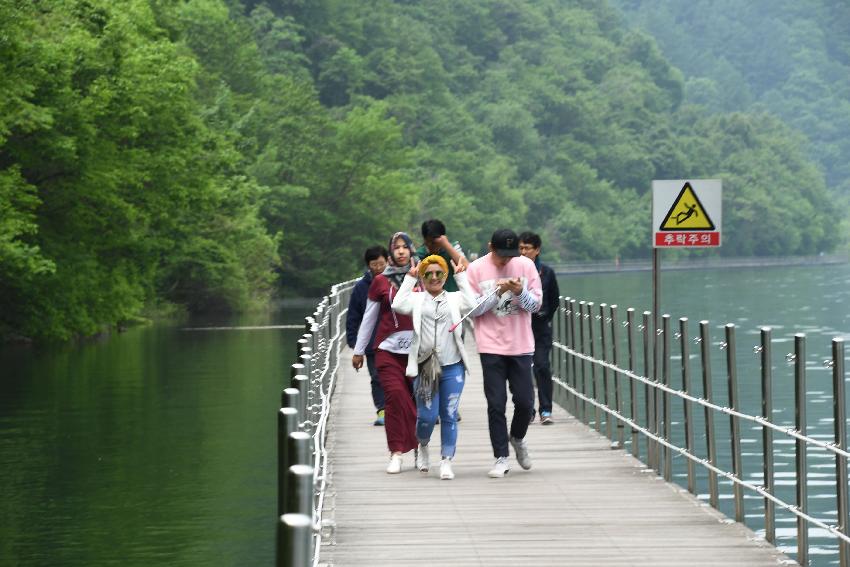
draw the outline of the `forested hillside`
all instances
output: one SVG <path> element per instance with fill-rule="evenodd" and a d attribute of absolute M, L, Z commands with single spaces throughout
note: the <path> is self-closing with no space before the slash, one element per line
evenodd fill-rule
<path fill-rule="evenodd" d="M 850 195 L 850 85 L 850 3 L 842 0 L 621 0 L 614 0 L 625 12 L 628 23 L 653 35 L 665 56 L 686 75 L 685 100 L 714 112 L 747 111 L 769 111 L 808 136 L 811 141 L 808 153 L 825 171 L 829 188 L 839 195 Z"/>
<path fill-rule="evenodd" d="M 617 9 L 595 0 L 271 0 L 264 2 L 229 0 L 0 0 L 0 334 L 43 338 L 87 335 L 163 306 L 181 305 L 191 311 L 240 310 L 279 295 L 316 294 L 333 282 L 355 276 L 364 247 L 385 242 L 394 229 L 409 229 L 416 239 L 421 220 L 440 217 L 466 249 L 480 252 L 495 227 L 541 231 L 548 260 L 647 256 L 649 249 L 651 179 L 717 177 L 724 182 L 724 255 L 812 254 L 834 246 L 829 199 L 820 165 L 807 157 L 806 138 L 758 107 L 731 113 L 690 97 L 691 83 L 664 57 L 652 38 L 627 26 Z"/>

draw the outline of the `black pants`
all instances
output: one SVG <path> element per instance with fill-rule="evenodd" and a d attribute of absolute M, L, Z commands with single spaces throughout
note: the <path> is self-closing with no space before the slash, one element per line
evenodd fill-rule
<path fill-rule="evenodd" d="M 552 334 L 550 328 L 548 333 L 544 331 L 539 333 L 537 329 L 534 330 L 535 340 L 535 350 L 533 360 L 533 370 L 538 392 L 538 408 L 540 412 L 552 412 L 552 400 L 553 392 L 552 373 L 551 369 L 550 356 L 552 348 Z"/>
<path fill-rule="evenodd" d="M 383 410 L 385 406 L 385 397 L 378 375 L 377 368 L 375 362 L 375 354 L 371 353 L 366 355 L 367 366 L 371 381 L 371 390 L 373 401 L 376 411 Z"/>
<path fill-rule="evenodd" d="M 490 438 L 495 458 L 507 457 L 509 453 L 509 440 L 506 417 L 507 389 L 510 388 L 514 405 L 514 411 L 510 429 L 510 436 L 520 439 L 524 438 L 533 415 L 534 395 L 532 380 L 532 355 L 511 356 L 481 353 L 480 358 L 482 366 L 484 391 L 488 406 L 488 418 Z"/>

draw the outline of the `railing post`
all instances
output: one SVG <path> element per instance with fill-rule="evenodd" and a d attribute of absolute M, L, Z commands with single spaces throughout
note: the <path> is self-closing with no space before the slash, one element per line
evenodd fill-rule
<path fill-rule="evenodd" d="M 593 323 L 595 318 L 593 312 L 594 302 L 587 302 L 587 306 L 589 351 L 590 358 L 595 361 L 596 357 L 596 351 L 595 347 Z M 598 403 L 597 390 L 596 365 L 594 361 L 590 363 L 592 392 L 590 398 Z M 599 433 L 601 427 L 600 408 L 594 404 L 595 428 Z"/>
<path fill-rule="evenodd" d="M 585 353 L 585 312 L 586 302 L 582 300 L 579 304 L 579 315 L 580 339 L 578 351 L 583 354 Z M 580 392 L 586 397 L 588 390 L 587 387 L 586 364 L 583 359 L 579 359 L 579 363 L 581 368 L 581 379 L 582 385 Z M 581 407 L 581 419 L 585 424 L 589 424 L 588 411 L 588 406 L 587 402 L 583 401 Z"/>
<path fill-rule="evenodd" d="M 665 313 L 662 317 L 662 348 L 663 362 L 662 381 L 665 386 L 669 387 L 671 384 L 671 343 L 670 339 L 671 329 L 671 316 Z M 671 393 L 667 392 L 663 392 L 663 418 L 664 422 L 663 437 L 668 443 L 672 443 L 671 413 L 672 405 Z M 664 477 L 667 482 L 672 482 L 672 449 L 664 446 Z"/>
<path fill-rule="evenodd" d="M 284 407 L 279 410 L 278 417 L 278 469 L 277 473 L 278 487 L 278 517 L 286 511 L 287 477 L 286 472 L 291 464 L 288 452 L 288 438 L 290 434 L 298 431 L 298 413 L 296 409 L 292 407 Z"/>
<path fill-rule="evenodd" d="M 762 397 L 762 417 L 768 421 L 772 421 L 772 368 L 771 345 L 771 329 L 763 326 L 760 331 L 761 337 L 760 353 L 761 357 Z M 770 495 L 774 493 L 773 431 L 770 427 L 762 427 L 763 445 L 763 487 Z M 765 511 L 765 528 L 766 540 L 771 543 L 775 543 L 775 503 L 766 497 L 764 501 Z"/>
<path fill-rule="evenodd" d="M 578 312 L 577 308 L 578 302 L 574 299 L 570 299 L 569 306 L 569 318 L 568 322 L 569 326 L 570 344 L 573 351 L 580 350 L 578 345 L 575 320 Z M 568 363 L 570 366 L 570 372 L 573 382 L 572 384 L 575 391 L 580 393 L 579 380 L 579 366 L 576 356 L 570 356 Z M 573 410 L 573 415 L 580 419 L 584 419 L 580 415 L 580 406 L 578 397 L 574 396 L 573 401 L 574 405 Z"/>
<path fill-rule="evenodd" d="M 599 307 L 600 327 L 601 353 L 600 360 L 607 362 L 607 334 L 606 332 L 607 324 L 605 312 L 607 304 L 602 302 Z M 610 409 L 608 387 L 608 367 L 602 366 L 602 402 L 606 408 Z M 606 437 L 610 440 L 612 435 L 611 418 L 610 414 L 603 412 L 605 417 L 606 433 Z"/>
<path fill-rule="evenodd" d="M 700 323 L 700 336 L 702 371 L 702 376 L 704 399 L 708 402 L 712 402 L 712 384 L 711 361 L 711 343 L 709 321 L 703 319 Z M 714 423 L 714 413 L 709 407 L 704 407 L 708 460 L 711 465 L 717 467 L 715 430 Z M 719 497 L 717 473 L 709 469 L 708 476 L 710 503 L 715 509 L 719 509 Z"/>
<path fill-rule="evenodd" d="M 727 367 L 727 376 L 729 403 L 730 408 L 737 411 L 739 407 L 737 389 L 735 325 L 730 323 L 725 326 Z M 740 429 L 739 418 L 730 414 L 731 450 L 733 473 L 739 480 L 743 480 L 743 465 L 741 457 L 740 440 Z M 737 522 L 744 522 L 743 487 L 737 483 L 733 483 L 733 488 L 735 508 L 735 518 Z"/>
<path fill-rule="evenodd" d="M 799 434 L 805 436 L 807 431 L 806 418 L 805 334 L 799 333 L 795 335 L 795 428 Z M 796 489 L 797 507 L 800 512 L 807 513 L 807 447 L 806 442 L 800 439 L 796 439 L 796 457 L 795 461 L 796 473 Z M 798 551 L 797 560 L 800 565 L 808 565 L 808 527 L 805 519 L 797 516 L 797 539 Z"/>
<path fill-rule="evenodd" d="M 557 297 L 557 305 L 551 322 L 552 328 L 552 348 L 550 352 L 550 366 L 552 373 L 553 381 L 555 377 L 564 381 L 564 378 L 561 373 L 560 362 L 560 356 L 561 350 L 556 346 L 563 344 L 563 338 L 561 334 L 561 327 L 560 323 L 561 317 L 561 310 L 562 296 Z M 560 399 L 560 396 L 556 395 L 559 390 L 555 388 L 553 382 L 553 389 L 552 395 L 553 399 L 553 403 L 557 403 L 556 398 Z"/>
<path fill-rule="evenodd" d="M 618 354 L 618 319 L 617 314 L 618 306 L 615 304 L 610 307 L 612 355 L 612 362 L 618 369 L 620 366 L 620 362 Z M 612 377 L 613 379 L 615 406 L 618 416 L 622 416 L 623 412 L 620 389 L 621 378 L 619 372 L 615 372 Z M 624 426 L 621 419 L 617 419 L 616 422 L 617 435 L 616 448 L 621 449 L 624 447 Z"/>
<path fill-rule="evenodd" d="M 277 554 L 276 567 L 304 567 L 312 564 L 312 555 L 313 525 L 312 518 L 303 514 L 285 514 L 280 516 L 277 528 Z"/>
<path fill-rule="evenodd" d="M 571 341 L 569 323 L 570 318 L 569 307 L 569 297 L 559 297 L 559 306 L 558 315 L 560 323 L 560 333 L 562 345 L 571 349 Z M 569 367 L 569 359 L 567 354 L 564 350 L 560 349 L 559 358 L 559 373 L 563 378 L 564 383 L 568 385 L 572 385 L 572 378 Z M 572 411 L 574 396 L 567 390 L 564 395 L 564 406 L 567 411 Z"/>
<path fill-rule="evenodd" d="M 680 344 L 682 383 L 683 391 L 687 394 L 691 394 L 689 351 L 688 318 L 679 318 L 680 328 Z M 683 412 L 685 432 L 685 444 L 687 452 L 692 455 L 694 454 L 694 447 L 693 416 L 690 403 L 687 399 L 683 399 Z M 695 464 L 693 460 L 687 458 L 687 483 L 689 492 L 696 495 L 695 476 Z"/>
<path fill-rule="evenodd" d="M 635 319 L 635 311 L 632 307 L 627 310 L 627 328 L 629 363 L 629 371 L 634 373 L 636 364 L 634 333 Z M 632 379 L 629 379 L 629 393 L 631 418 L 634 423 L 638 423 L 638 405 L 637 394 L 638 390 L 637 385 Z M 635 458 L 639 458 L 639 438 L 637 429 L 632 426 L 631 433 L 632 454 Z"/>
<path fill-rule="evenodd" d="M 307 324 L 307 332 L 303 334 L 301 338 L 298 342 L 300 346 L 298 353 L 298 355 L 305 353 L 303 352 L 309 353 L 315 350 L 315 344 L 314 335 L 310 332 L 310 328 L 312 324 Z"/>
<path fill-rule="evenodd" d="M 287 446 L 287 454 L 289 467 L 297 464 L 306 465 L 310 464 L 310 444 L 312 437 L 307 433 L 303 431 L 297 431 L 289 433 L 286 440 Z"/>
<path fill-rule="evenodd" d="M 290 380 L 297 375 L 301 375 L 305 374 L 304 365 L 300 363 L 295 363 L 290 366 Z"/>
<path fill-rule="evenodd" d="M 292 513 L 303 514 L 312 518 L 314 510 L 313 507 L 314 491 L 313 486 L 313 475 L 314 471 L 312 466 L 304 464 L 292 464 L 287 471 L 287 488 L 288 492 L 286 500 L 287 508 L 284 513 Z"/>
<path fill-rule="evenodd" d="M 837 448 L 847 451 L 846 410 L 844 358 L 844 341 L 840 338 L 833 338 L 832 343 L 832 361 L 834 400 L 833 404 L 834 412 L 834 419 L 835 441 Z M 836 479 L 838 520 L 837 524 L 839 531 L 845 535 L 849 535 L 848 530 L 848 469 L 846 457 L 836 454 Z M 847 567 L 850 562 L 850 546 L 844 541 L 839 538 L 839 567 Z"/>
<path fill-rule="evenodd" d="M 306 348 L 303 354 L 300 355 L 300 359 L 305 368 L 305 374 L 307 381 L 305 389 L 302 393 L 304 398 L 302 410 L 302 418 L 305 422 L 312 419 L 312 410 L 311 406 L 315 403 L 315 389 L 313 383 L 314 366 L 313 363 L 313 354 L 314 350 L 306 351 Z"/>
<path fill-rule="evenodd" d="M 290 387 L 283 389 L 281 396 L 281 408 L 296 408 L 300 407 L 300 401 L 299 399 L 300 393 L 297 388 Z"/>
<path fill-rule="evenodd" d="M 649 311 L 644 311 L 642 317 L 642 322 L 644 334 L 643 338 L 644 358 L 644 375 L 647 380 L 653 381 L 653 374 L 654 338 L 655 332 L 650 322 L 651 314 Z M 651 433 L 655 433 L 655 416 L 654 407 L 655 389 L 648 384 L 645 384 L 645 402 L 646 410 L 645 415 L 646 427 Z M 655 443 L 647 436 L 647 465 L 654 468 L 655 458 Z"/>
<path fill-rule="evenodd" d="M 308 377 L 305 375 L 297 375 L 291 378 L 291 387 L 299 391 L 298 402 L 299 419 L 303 422 L 307 419 L 306 414 L 306 410 L 308 395 L 307 396 L 310 386 Z"/>

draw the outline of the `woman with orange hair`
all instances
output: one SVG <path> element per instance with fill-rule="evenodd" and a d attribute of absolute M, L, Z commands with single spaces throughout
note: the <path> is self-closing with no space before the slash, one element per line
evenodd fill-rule
<path fill-rule="evenodd" d="M 421 472 L 427 473 L 430 467 L 428 446 L 438 415 L 441 427 L 441 455 L 440 478 L 447 481 L 454 478 L 451 461 L 455 453 L 457 438 L 457 410 L 464 384 L 467 359 L 460 331 L 454 333 L 449 330 L 461 317 L 461 310 L 468 311 L 474 307 L 475 301 L 466 279 L 465 265 L 452 263 L 459 292 L 448 292 L 443 289 L 449 271 L 446 261 L 438 255 L 429 255 L 409 271 L 392 303 L 393 311 L 403 315 L 412 315 L 413 333 L 406 371 L 406 376 L 415 377 L 414 390 L 417 407 L 416 435 L 419 443 L 416 465 Z M 413 289 L 421 277 L 426 293 L 414 293 Z"/>

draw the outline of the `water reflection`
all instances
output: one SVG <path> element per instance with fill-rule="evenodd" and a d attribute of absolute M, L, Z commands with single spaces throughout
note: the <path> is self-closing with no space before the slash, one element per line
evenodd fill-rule
<path fill-rule="evenodd" d="M 13 347 L 0 351 L 0 466 L 5 480 L 0 485 L 0 565 L 220 565 L 269 564 L 273 561 L 276 454 L 274 418 L 286 369 L 292 358 L 298 330 L 260 330 L 248 332 L 190 333 L 168 324 L 133 329 L 101 341 L 44 349 Z M 299 322 L 306 309 L 250 322 L 256 324 Z M 244 320 L 217 323 L 244 324 Z"/>

